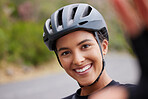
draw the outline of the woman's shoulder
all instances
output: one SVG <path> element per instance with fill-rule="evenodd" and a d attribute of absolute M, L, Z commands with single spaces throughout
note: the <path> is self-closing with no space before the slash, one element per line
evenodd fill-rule
<path fill-rule="evenodd" d="M 112 85 L 121 86 L 128 88 L 134 88 L 138 85 L 132 84 L 122 84 L 116 81 L 112 80 L 112 82 L 107 86 L 111 85 L 110 86 Z"/>
<path fill-rule="evenodd" d="M 134 84 L 121 84 L 119 85 L 125 87 L 129 89 L 130 88 L 134 88 L 138 86 Z"/>

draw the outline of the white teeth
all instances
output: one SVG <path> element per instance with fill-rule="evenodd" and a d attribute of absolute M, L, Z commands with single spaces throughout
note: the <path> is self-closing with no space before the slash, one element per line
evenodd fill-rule
<path fill-rule="evenodd" d="M 83 68 L 81 69 L 75 69 L 77 70 L 75 71 L 80 73 L 85 71 L 91 67 L 91 65 L 88 65 Z"/>

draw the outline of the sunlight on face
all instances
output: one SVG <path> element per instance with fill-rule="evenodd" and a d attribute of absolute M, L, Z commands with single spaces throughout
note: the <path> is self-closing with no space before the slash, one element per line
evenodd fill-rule
<path fill-rule="evenodd" d="M 90 84 L 95 81 L 98 76 L 98 75 L 101 71 L 102 67 L 102 59 L 100 51 L 100 49 L 96 40 L 92 33 L 90 33 L 86 31 L 76 31 L 74 32 L 73 32 L 64 36 L 57 40 L 56 46 L 58 55 L 61 63 L 65 71 L 72 77 L 76 80 L 82 85 L 86 85 Z"/>

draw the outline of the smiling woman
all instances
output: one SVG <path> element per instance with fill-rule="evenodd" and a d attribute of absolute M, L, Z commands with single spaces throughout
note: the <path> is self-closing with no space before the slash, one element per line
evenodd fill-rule
<path fill-rule="evenodd" d="M 77 81 L 81 88 L 74 94 L 70 95 L 64 99 L 84 99 L 88 98 L 89 95 L 98 90 L 101 90 L 109 86 L 123 86 L 128 88 L 133 86 L 134 85 L 126 84 L 124 85 L 111 79 L 108 75 L 104 67 L 105 66 L 104 55 L 106 55 L 108 50 L 108 40 L 109 42 L 107 27 L 105 21 L 102 16 L 96 9 L 91 6 L 87 4 L 72 4 L 61 8 L 51 15 L 50 19 L 49 19 L 45 22 L 43 38 L 45 43 L 49 49 L 50 50 L 55 52 L 58 60 L 63 69 L 73 78 Z"/>

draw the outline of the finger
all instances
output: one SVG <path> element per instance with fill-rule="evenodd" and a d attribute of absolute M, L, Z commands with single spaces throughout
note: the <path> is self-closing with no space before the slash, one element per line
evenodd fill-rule
<path fill-rule="evenodd" d="M 126 30 L 129 34 L 127 35 L 133 36 L 138 35 L 139 32 L 141 27 L 140 26 L 141 23 L 136 12 L 128 2 L 127 0 L 111 0 L 112 3 L 118 15 L 121 20 L 121 21 L 123 24 Z"/>
<path fill-rule="evenodd" d="M 144 24 L 145 25 L 148 27 L 148 0 L 134 0 L 139 13 L 140 14 Z"/>

